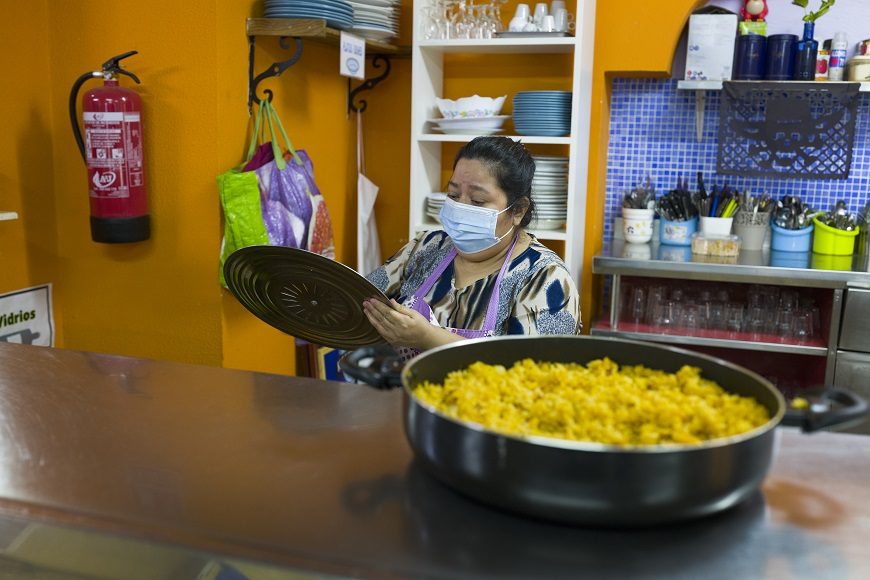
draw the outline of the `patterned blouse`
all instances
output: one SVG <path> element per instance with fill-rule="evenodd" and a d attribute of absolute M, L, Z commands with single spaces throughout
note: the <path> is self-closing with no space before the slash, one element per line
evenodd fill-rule
<path fill-rule="evenodd" d="M 513 259 L 502 281 L 495 331 L 495 335 L 518 334 L 579 334 L 582 326 L 578 291 L 565 265 L 557 255 L 533 237 L 528 248 Z M 419 288 L 453 247 L 453 243 L 443 230 L 421 233 L 381 266 L 366 277 L 389 297 L 403 304 Z M 451 263 L 423 299 L 429 304 L 434 316 L 442 327 L 469 329 L 482 329 L 498 271 L 463 288 L 454 288 L 454 267 Z"/>

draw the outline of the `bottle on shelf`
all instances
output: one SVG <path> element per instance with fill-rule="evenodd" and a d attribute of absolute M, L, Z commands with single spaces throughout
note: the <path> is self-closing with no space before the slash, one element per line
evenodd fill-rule
<path fill-rule="evenodd" d="M 805 22 L 804 27 L 803 38 L 796 43 L 795 55 L 794 80 L 811 81 L 815 79 L 816 67 L 816 61 L 818 49 L 818 41 L 814 40 L 814 22 Z"/>
<path fill-rule="evenodd" d="M 833 81 L 842 81 L 846 62 L 847 42 L 847 35 L 843 32 L 837 32 L 832 40 L 828 74 L 828 80 Z"/>
<path fill-rule="evenodd" d="M 832 39 L 827 39 L 822 43 L 822 47 L 817 52 L 816 70 L 815 81 L 829 81 L 829 65 Z"/>

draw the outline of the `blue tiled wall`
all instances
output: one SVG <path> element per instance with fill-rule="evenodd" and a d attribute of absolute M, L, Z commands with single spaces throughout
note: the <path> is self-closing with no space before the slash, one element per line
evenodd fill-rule
<path fill-rule="evenodd" d="M 677 81 L 673 79 L 615 79 L 613 82 L 604 230 L 605 240 L 612 238 L 614 217 L 621 215 L 622 195 L 650 175 L 659 195 L 673 188 L 679 175 L 689 179 L 691 190 L 695 191 L 696 173 L 702 170 L 708 190 L 715 184 L 721 185 L 726 182 L 742 191 L 748 189 L 754 193 L 768 192 L 777 200 L 785 194 L 797 194 L 814 208 L 827 209 L 837 200 L 845 199 L 851 211 L 856 212 L 870 200 L 870 93 L 861 96 L 850 177 L 845 180 L 816 180 L 747 178 L 717 175 L 715 171 L 718 140 L 718 125 L 721 100 L 718 91 L 707 91 L 702 142 L 697 142 L 695 135 L 695 92 L 677 90 Z"/>

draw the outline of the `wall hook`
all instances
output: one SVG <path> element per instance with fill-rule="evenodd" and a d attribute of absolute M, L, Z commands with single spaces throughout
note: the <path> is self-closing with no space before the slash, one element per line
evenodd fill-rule
<path fill-rule="evenodd" d="M 295 50 L 293 56 L 287 60 L 273 63 L 270 67 L 260 74 L 254 77 L 254 55 L 255 49 L 254 40 L 255 36 L 249 36 L 249 82 L 248 103 L 249 113 L 251 113 L 254 101 L 259 104 L 260 100 L 256 94 L 256 90 L 259 83 L 263 80 L 267 78 L 280 76 L 285 70 L 292 66 L 301 58 L 303 47 L 302 39 L 297 37 L 291 37 L 295 45 Z M 285 50 L 289 48 L 287 41 L 289 37 L 280 37 L 279 42 L 280 46 Z M 273 95 L 272 90 L 266 89 L 264 91 L 267 99 L 271 102 Z"/>
<path fill-rule="evenodd" d="M 352 90 L 350 79 L 348 79 L 348 113 L 355 112 L 363 112 L 367 109 L 367 104 L 366 100 L 360 100 L 358 108 L 354 103 L 354 100 L 360 92 L 372 89 L 388 77 L 391 71 L 391 64 L 389 58 L 383 55 L 377 54 L 372 58 L 372 66 L 376 69 L 380 68 L 382 62 L 385 67 L 384 72 L 378 76 L 364 81 L 356 88 Z"/>

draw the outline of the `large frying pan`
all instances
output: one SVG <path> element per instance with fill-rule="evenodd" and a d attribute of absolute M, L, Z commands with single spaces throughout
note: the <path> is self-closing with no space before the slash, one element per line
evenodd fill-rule
<path fill-rule="evenodd" d="M 712 514 L 739 503 L 758 489 L 772 462 L 775 428 L 787 417 L 784 398 L 769 381 L 751 371 L 719 359 L 673 347 L 613 338 L 578 336 L 511 336 L 464 341 L 427 351 L 410 362 L 397 375 L 395 358 L 383 358 L 384 350 L 362 348 L 345 356 L 340 365 L 346 374 L 379 387 L 404 386 L 405 433 L 417 457 L 431 474 L 462 493 L 505 509 L 547 519 L 587 525 L 621 527 L 654 525 Z M 498 434 L 475 424 L 447 417 L 416 398 L 412 390 L 423 381 L 441 382 L 450 371 L 462 369 L 477 361 L 508 366 L 525 357 L 540 361 L 584 363 L 607 356 L 622 366 L 639 364 L 673 373 L 686 364 L 700 367 L 704 377 L 718 382 L 726 391 L 753 397 L 769 410 L 771 418 L 765 425 L 742 435 L 697 444 L 622 448 L 618 446 L 535 437 L 517 437 Z M 841 405 L 821 413 L 810 412 L 790 417 L 806 431 L 857 421 L 867 414 L 867 403 L 850 393 L 832 389 L 827 396 Z"/>

